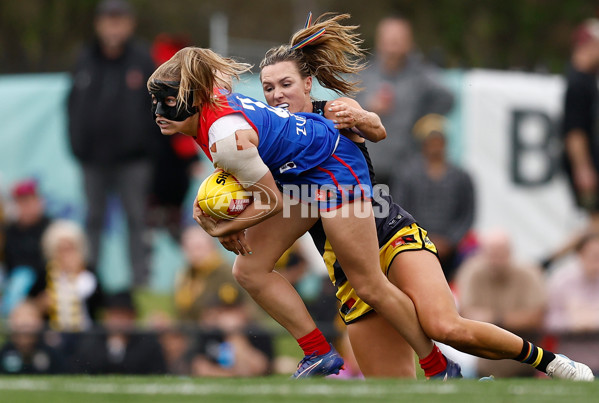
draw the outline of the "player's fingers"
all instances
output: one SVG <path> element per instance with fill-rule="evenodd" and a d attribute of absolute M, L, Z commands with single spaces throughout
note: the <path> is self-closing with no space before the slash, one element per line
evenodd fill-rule
<path fill-rule="evenodd" d="M 244 248 L 242 244 L 237 240 L 235 245 L 240 255 L 244 256 L 248 254 L 246 250 Z"/>
<path fill-rule="evenodd" d="M 353 125 L 345 123 L 335 124 L 335 128 L 339 130 L 344 129 L 348 129 L 352 127 L 353 127 Z"/>
<path fill-rule="evenodd" d="M 198 203 L 194 203 L 193 209 L 192 212 L 192 216 L 196 222 L 200 223 L 199 220 L 199 216 L 200 216 L 202 211 L 197 204 Z"/>
<path fill-rule="evenodd" d="M 338 113 L 334 120 L 332 121 L 339 123 L 352 123 L 356 120 L 352 113 Z"/>
<path fill-rule="evenodd" d="M 240 241 L 240 236 L 242 236 L 242 232 L 237 234 L 231 235 L 227 238 L 227 244 L 229 248 L 237 254 L 245 255 L 249 252 L 247 251 L 246 251 L 244 246 Z"/>
<path fill-rule="evenodd" d="M 236 254 L 236 255 L 239 254 L 237 247 L 227 239 L 222 239 L 221 237 L 220 241 L 222 246 L 227 250 L 232 252 Z"/>
<path fill-rule="evenodd" d="M 341 102 L 336 102 L 331 104 L 330 104 L 328 109 L 330 113 L 331 112 L 335 112 L 342 111 L 347 109 L 347 105 L 345 103 Z"/>
<path fill-rule="evenodd" d="M 237 240 L 243 253 L 242 252 L 243 255 L 250 254 L 251 256 L 252 252 L 251 248 L 249 245 L 245 236 L 245 232 L 241 232 Z"/>

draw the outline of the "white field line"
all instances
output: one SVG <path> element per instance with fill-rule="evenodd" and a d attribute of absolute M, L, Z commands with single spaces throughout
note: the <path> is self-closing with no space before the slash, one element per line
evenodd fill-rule
<path fill-rule="evenodd" d="M 242 385 L 226 384 L 213 384 L 188 382 L 150 383 L 133 383 L 111 382 L 105 380 L 91 381 L 87 380 L 67 381 L 54 381 L 30 379 L 13 379 L 5 378 L 0 380 L 0 391 L 40 391 L 91 394 L 152 395 L 176 395 L 199 396 L 219 395 L 230 396 L 245 396 L 249 395 L 272 396 L 302 395 L 307 396 L 341 396 L 354 397 L 359 396 L 382 397 L 421 394 L 426 395 L 439 395 L 468 394 L 468 387 L 459 387 L 460 383 L 443 383 L 423 382 L 419 384 L 390 385 L 386 386 L 344 382 L 324 385 L 302 385 L 302 382 L 283 382 L 275 384 Z M 588 392 L 584 389 L 562 385 L 552 385 L 546 381 L 538 385 L 506 385 L 506 389 L 510 395 L 527 396 L 583 396 Z"/>
<path fill-rule="evenodd" d="M 222 395 L 235 396 L 258 395 L 268 396 L 273 395 L 285 395 L 348 396 L 383 396 L 409 394 L 439 394 L 443 395 L 458 393 L 459 389 L 456 385 L 448 384 L 397 385 L 397 387 L 391 387 L 373 386 L 361 384 L 353 385 L 345 382 L 335 385 L 311 385 L 307 387 L 300 382 L 292 385 L 284 383 L 278 384 L 251 385 L 211 384 L 197 384 L 189 382 L 158 384 L 133 383 L 129 384 L 124 383 L 101 381 L 96 382 L 82 381 L 53 382 L 45 380 L 23 379 L 12 380 L 2 379 L 0 383 L 0 390 L 66 392 L 90 394 L 160 395 Z"/>

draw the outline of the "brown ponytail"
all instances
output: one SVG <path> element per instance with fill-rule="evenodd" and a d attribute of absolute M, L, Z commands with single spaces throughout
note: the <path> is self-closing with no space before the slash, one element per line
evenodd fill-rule
<path fill-rule="evenodd" d="M 293 35 L 289 44 L 270 49 L 260 64 L 260 68 L 285 61 L 291 61 L 295 63 L 302 77 L 314 76 L 323 87 L 333 90 L 340 94 L 352 94 L 360 90 L 358 81 L 350 81 L 346 75 L 356 74 L 364 69 L 364 52 L 360 47 L 363 41 L 355 31 L 359 26 L 347 25 L 341 25 L 340 21 L 350 18 L 349 14 L 335 15 L 331 13 L 325 13 L 317 19 L 314 25 L 301 29 Z"/>

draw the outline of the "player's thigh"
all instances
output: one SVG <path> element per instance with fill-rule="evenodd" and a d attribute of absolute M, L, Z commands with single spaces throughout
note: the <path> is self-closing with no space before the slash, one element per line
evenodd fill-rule
<path fill-rule="evenodd" d="M 425 250 L 418 250 L 414 251 L 405 251 L 396 255 L 387 274 L 390 281 L 408 295 L 415 305 L 421 323 L 425 328 L 427 323 L 432 322 L 441 318 L 445 320 L 452 320 L 459 317 L 457 311 L 453 295 L 448 285 L 437 257 L 432 253 Z"/>
<path fill-rule="evenodd" d="M 334 252 L 349 280 L 354 287 L 373 282 L 384 281 L 384 276 L 380 269 L 378 243 L 376 229 L 370 203 L 359 200 L 351 202 L 338 209 L 321 215 L 324 230 Z"/>
<path fill-rule="evenodd" d="M 362 373 L 367 377 L 385 377 L 416 378 L 414 351 L 400 334 L 382 317 L 373 311 L 347 327 L 348 334 L 356 360 Z"/>

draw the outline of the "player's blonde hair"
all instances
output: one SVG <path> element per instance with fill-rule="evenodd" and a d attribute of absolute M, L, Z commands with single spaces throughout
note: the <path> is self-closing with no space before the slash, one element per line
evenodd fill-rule
<path fill-rule="evenodd" d="M 221 56 L 211 50 L 197 47 L 187 47 L 180 50 L 167 61 L 157 68 L 148 80 L 147 87 L 149 91 L 157 90 L 155 81 L 167 81 L 178 82 L 178 101 L 183 107 L 202 106 L 206 105 L 211 106 L 217 106 L 217 99 L 213 96 L 215 87 L 232 91 L 232 78 L 238 79 L 244 73 L 249 71 L 252 66 L 245 63 L 238 62 L 230 58 Z M 188 100 L 193 93 L 193 105 L 188 105 Z M 172 84 L 175 89 L 177 84 Z"/>
<path fill-rule="evenodd" d="M 352 94 L 359 91 L 359 81 L 350 81 L 347 75 L 359 73 L 365 68 L 364 57 L 365 53 L 361 46 L 363 41 L 355 31 L 360 26 L 354 25 L 343 25 L 339 22 L 350 18 L 349 14 L 334 15 L 333 13 L 325 13 L 318 18 L 313 25 L 309 25 L 295 33 L 288 44 L 269 49 L 260 65 L 260 69 L 281 62 L 290 61 L 295 63 L 302 77 L 314 76 L 323 87 L 333 90 L 340 94 Z"/>

